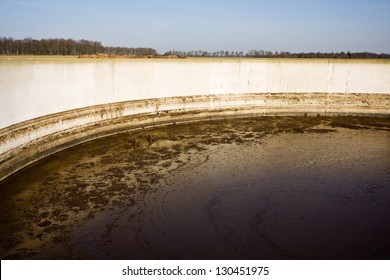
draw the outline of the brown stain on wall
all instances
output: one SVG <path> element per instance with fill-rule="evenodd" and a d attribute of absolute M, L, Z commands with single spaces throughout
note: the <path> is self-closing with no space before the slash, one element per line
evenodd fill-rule
<path fill-rule="evenodd" d="M 201 95 L 157 98 L 99 105 L 66 111 L 33 119 L 10 126 L 0 130 L 0 147 L 11 143 L 11 147 L 0 155 L 0 181 L 30 164 L 54 153 L 87 141 L 128 130 L 135 130 L 150 126 L 157 126 L 180 122 L 197 121 L 207 119 L 252 116 L 304 115 L 311 116 L 359 115 L 390 116 L 390 98 L 389 94 L 329 93 L 265 93 L 263 94 L 243 94 Z M 19 145 L 12 146 L 12 143 L 21 139 L 29 139 L 34 132 L 41 132 L 42 136 L 35 139 L 25 140 Z"/>

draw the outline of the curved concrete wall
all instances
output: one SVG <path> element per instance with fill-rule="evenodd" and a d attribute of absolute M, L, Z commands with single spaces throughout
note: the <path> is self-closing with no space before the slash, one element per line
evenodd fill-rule
<path fill-rule="evenodd" d="M 354 60 L 244 59 L 126 60 L 85 60 L 74 58 L 0 58 L 0 180 L 32 162 L 62 149 L 94 138 L 124 130 L 126 128 L 162 124 L 176 121 L 247 114 L 345 114 L 390 114 L 390 60 Z"/>

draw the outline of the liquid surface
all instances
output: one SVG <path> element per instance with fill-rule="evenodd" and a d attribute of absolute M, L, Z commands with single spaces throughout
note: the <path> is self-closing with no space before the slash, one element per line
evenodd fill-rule
<path fill-rule="evenodd" d="M 116 135 L 86 143 L 49 157 L 29 167 L 0 183 L 1 204 L 0 209 L 0 257 L 4 259 L 389 259 L 390 252 L 390 119 L 362 118 L 333 118 L 265 117 L 257 118 L 211 121 L 189 124 L 180 124 Z"/>

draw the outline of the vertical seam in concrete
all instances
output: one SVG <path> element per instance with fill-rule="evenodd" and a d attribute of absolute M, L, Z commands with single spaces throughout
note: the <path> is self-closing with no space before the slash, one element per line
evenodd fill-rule
<path fill-rule="evenodd" d="M 33 112 L 34 118 L 38 116 L 37 112 L 36 99 L 37 95 L 36 93 L 37 89 L 36 88 L 36 83 L 33 83 L 33 89 L 32 93 L 33 99 L 33 105 L 32 103 L 33 108 Z M 33 64 L 30 66 L 31 68 L 33 80 L 34 81 L 36 77 L 35 78 L 36 74 L 35 69 L 35 64 Z"/>
<path fill-rule="evenodd" d="M 236 60 L 234 73 L 235 73 L 235 79 L 232 81 L 234 81 L 233 88 L 234 94 L 238 94 L 238 87 L 239 87 L 238 83 L 241 71 L 241 62 L 240 60 Z"/>
<path fill-rule="evenodd" d="M 112 90 L 113 98 L 113 102 L 114 102 L 118 101 L 116 100 L 115 87 L 115 67 L 116 63 L 115 65 L 112 61 L 111 64 L 111 76 Z"/>

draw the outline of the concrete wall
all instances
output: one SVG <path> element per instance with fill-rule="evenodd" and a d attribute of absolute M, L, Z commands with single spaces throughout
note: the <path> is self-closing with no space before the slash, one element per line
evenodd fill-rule
<path fill-rule="evenodd" d="M 0 128 L 45 115 L 88 106 L 133 100 L 178 96 L 187 96 L 205 94 L 280 93 L 288 92 L 301 93 L 309 92 L 332 93 L 390 93 L 390 63 L 373 61 L 368 62 L 337 60 L 288 60 L 212 59 L 160 60 L 82 60 L 73 58 L 49 59 L 0 59 Z"/>
<path fill-rule="evenodd" d="M 66 58 L 0 58 L 0 180 L 26 165 L 46 155 L 76 144 L 107 134 L 142 125 L 152 125 L 181 120 L 244 114 L 366 114 L 390 114 L 390 60 L 354 60 L 244 59 L 200 59 L 166 60 L 153 59 L 125 60 L 118 59 L 110 60 Z"/>

